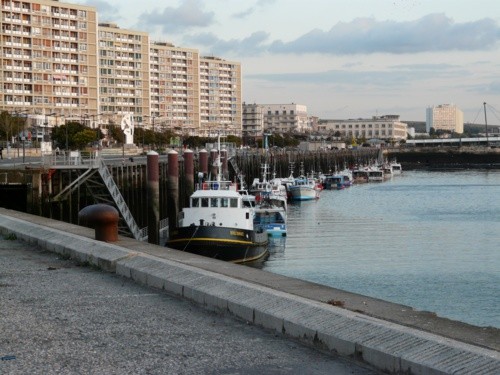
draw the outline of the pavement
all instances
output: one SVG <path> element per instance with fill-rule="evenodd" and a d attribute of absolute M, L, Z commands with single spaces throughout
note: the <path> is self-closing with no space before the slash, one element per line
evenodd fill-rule
<path fill-rule="evenodd" d="M 410 308 L 243 266 L 222 262 L 121 237 L 112 244 L 93 240 L 94 230 L 0 208 L 0 232 L 7 238 L 18 238 L 0 242 L 22 247 L 28 246 L 31 255 L 47 250 L 58 255 L 42 254 L 51 257 L 53 263 L 35 259 L 32 265 L 45 264 L 36 273 L 10 271 L 22 266 L 8 265 L 0 280 L 0 291 L 8 291 L 8 331 L 12 341 L 1 336 L 0 356 L 5 357 L 0 366 L 29 365 L 32 361 L 38 367 L 26 368 L 28 373 L 47 372 L 116 373 L 219 373 L 251 374 L 259 372 L 274 374 L 289 373 L 358 373 L 382 372 L 417 374 L 500 374 L 499 329 L 476 327 L 440 318 L 431 313 L 419 312 Z M 175 301 L 190 308 L 167 315 Z M 14 257 L 8 245 L 2 252 L 1 264 Z M 49 328 L 37 332 L 38 318 Z M 30 312 L 25 320 L 16 312 L 23 309 Z M 29 348 L 26 361 L 21 361 L 21 353 Z M 16 340 L 17 329 L 25 333 Z M 87 267 L 62 266 L 76 263 Z M 43 352 L 43 345 L 50 345 L 50 350 Z M 70 336 L 58 337 L 61 331 Z"/>
<path fill-rule="evenodd" d="M 286 340 L 279 334 L 256 327 L 227 314 L 208 311 L 193 303 L 160 290 L 138 285 L 129 279 L 81 265 L 28 243 L 2 238 L 0 242 L 0 302 L 1 307 L 0 374 L 269 374 L 348 374 L 369 375 L 377 372 L 338 356 L 319 351 L 292 340 Z"/>

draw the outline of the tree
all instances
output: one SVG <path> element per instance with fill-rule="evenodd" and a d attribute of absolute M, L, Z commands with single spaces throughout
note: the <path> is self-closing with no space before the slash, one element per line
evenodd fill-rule
<path fill-rule="evenodd" d="M 62 125 L 55 127 L 52 131 L 52 139 L 57 147 L 64 148 L 68 147 L 69 150 L 79 149 L 85 147 L 86 144 L 96 140 L 97 136 L 95 131 L 76 121 L 69 121 Z M 85 131 L 86 129 L 90 132 L 85 135 L 79 135 L 77 138 L 77 134 Z M 82 144 L 83 140 L 87 140 L 87 143 Z"/>

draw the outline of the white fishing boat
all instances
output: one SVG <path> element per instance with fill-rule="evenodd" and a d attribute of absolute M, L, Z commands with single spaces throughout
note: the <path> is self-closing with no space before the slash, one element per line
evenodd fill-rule
<path fill-rule="evenodd" d="M 166 244 L 168 247 L 210 257 L 237 263 L 244 263 L 256 261 L 265 258 L 268 253 L 267 247 L 268 237 L 266 230 L 261 226 L 255 226 L 256 208 L 244 203 L 244 198 L 237 190 L 237 184 L 221 179 L 221 165 L 219 157 L 216 163 L 218 172 L 215 180 L 200 181 L 189 200 L 189 207 L 184 208 L 180 214 L 177 228 L 172 230 Z"/>
<path fill-rule="evenodd" d="M 402 165 L 399 163 L 395 161 L 391 162 L 390 164 L 393 176 L 394 175 L 398 175 L 402 174 Z"/>
<path fill-rule="evenodd" d="M 319 198 L 322 188 L 319 183 L 315 178 L 304 175 L 304 169 L 302 164 L 301 167 L 301 175 L 298 177 L 293 179 L 293 182 L 286 186 L 288 190 L 292 200 L 299 201 L 314 200 Z"/>

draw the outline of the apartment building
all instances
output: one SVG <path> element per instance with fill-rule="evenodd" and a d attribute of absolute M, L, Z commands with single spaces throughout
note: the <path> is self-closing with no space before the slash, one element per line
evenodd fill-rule
<path fill-rule="evenodd" d="M 80 118 L 85 115 L 96 115 L 98 110 L 97 27 L 97 13 L 94 7 L 61 3 L 57 1 L 42 0 L 30 1 L 1 0 L 1 15 L 0 76 L 0 110 L 26 113 L 37 127 L 52 126 L 61 118 Z"/>
<path fill-rule="evenodd" d="M 177 47 L 170 43 L 158 42 L 152 42 L 150 48 L 151 113 L 143 119 L 150 126 L 155 123 L 159 126 L 174 130 L 182 129 L 190 134 L 196 133 L 200 127 L 200 81 L 198 72 L 199 66 L 199 52 L 195 49 Z"/>
<path fill-rule="evenodd" d="M 132 114 L 138 126 L 170 128 L 190 134 L 207 135 L 216 130 L 223 130 L 228 134 L 241 135 L 242 117 L 241 64 L 215 57 L 200 57 L 198 50 L 178 47 L 167 43 L 151 42 L 147 32 L 123 29 L 112 23 L 98 23 L 98 15 L 94 7 L 62 3 L 56 0 L 0 0 L 2 13 L 1 33 L 0 110 L 28 115 L 34 126 L 57 126 L 70 119 L 81 121 L 92 127 L 104 127 L 108 124 L 119 124 L 123 115 Z"/>
<path fill-rule="evenodd" d="M 274 132 L 284 134 L 282 133 L 296 132 L 303 133 L 309 130 L 309 124 L 307 112 L 307 106 L 292 103 L 290 104 L 262 104 L 264 119 L 264 131 Z"/>
<path fill-rule="evenodd" d="M 399 141 L 397 140 L 407 139 L 407 124 L 400 121 L 400 115 L 386 115 L 382 116 L 374 116 L 369 119 L 328 120 L 323 120 L 318 123 L 318 131 L 322 133 L 327 133 L 344 138 L 348 138 L 352 137 L 370 139 L 374 138 Z"/>
<path fill-rule="evenodd" d="M 463 112 L 453 104 L 444 104 L 436 106 L 428 107 L 426 110 L 426 132 L 429 133 L 431 128 L 434 128 L 436 130 L 444 130 L 461 134 L 464 130 L 463 116 Z"/>
<path fill-rule="evenodd" d="M 98 28 L 99 58 L 99 123 L 120 123 L 122 117 L 127 114 L 132 114 L 135 120 L 145 115 L 150 115 L 150 83 L 149 50 L 149 35 L 145 32 L 123 29 L 112 23 L 99 23 Z"/>
<path fill-rule="evenodd" d="M 242 110 L 243 111 L 242 118 L 242 137 L 262 137 L 264 130 L 264 115 L 263 106 L 258 104 L 251 104 L 243 103 Z"/>
<path fill-rule="evenodd" d="M 212 135 L 217 131 L 222 131 L 226 134 L 241 136 L 242 130 L 242 100 L 241 77 L 241 65 L 239 62 L 229 61 L 216 57 L 201 57 L 199 70 L 200 80 L 200 127 L 199 134 L 207 136 Z"/>

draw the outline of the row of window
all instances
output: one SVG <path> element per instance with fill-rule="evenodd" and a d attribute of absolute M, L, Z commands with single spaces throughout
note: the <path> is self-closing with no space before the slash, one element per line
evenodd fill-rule
<path fill-rule="evenodd" d="M 220 207 L 225 208 L 231 207 L 232 208 L 238 208 L 238 198 L 191 198 L 191 207 L 211 207 L 216 208 Z"/>

